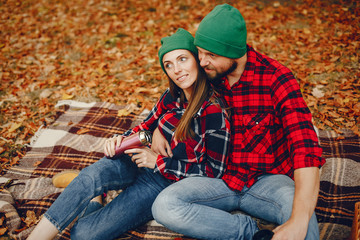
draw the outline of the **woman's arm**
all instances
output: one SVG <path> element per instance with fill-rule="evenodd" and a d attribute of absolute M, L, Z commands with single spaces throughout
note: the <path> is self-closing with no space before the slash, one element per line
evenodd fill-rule
<path fill-rule="evenodd" d="M 225 170 L 228 157 L 228 153 L 230 142 L 230 125 L 225 113 L 226 112 L 214 105 L 209 105 L 201 116 L 194 119 L 194 129 L 196 133 L 196 136 L 183 142 L 173 142 L 173 157 L 158 156 L 156 168 L 166 177 L 173 180 L 179 180 L 185 177 L 196 176 L 221 177 Z"/>
<path fill-rule="evenodd" d="M 122 141 L 124 137 L 127 137 L 141 130 L 144 130 L 153 131 L 157 128 L 159 119 L 167 110 L 166 106 L 167 102 L 171 102 L 172 98 L 170 94 L 168 88 L 162 95 L 152 109 L 144 121 L 135 127 L 127 131 L 121 136 L 112 137 L 105 141 L 104 148 L 104 152 L 105 156 L 112 157 L 115 155 L 115 148 L 120 146 Z"/>

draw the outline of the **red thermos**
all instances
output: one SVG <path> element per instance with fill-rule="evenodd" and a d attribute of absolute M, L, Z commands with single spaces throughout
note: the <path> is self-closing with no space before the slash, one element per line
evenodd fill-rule
<path fill-rule="evenodd" d="M 129 149 L 142 147 L 147 145 L 152 142 L 151 141 L 152 137 L 150 132 L 142 130 L 132 135 L 123 138 L 120 146 L 115 148 L 115 156 L 123 154 L 125 150 Z"/>

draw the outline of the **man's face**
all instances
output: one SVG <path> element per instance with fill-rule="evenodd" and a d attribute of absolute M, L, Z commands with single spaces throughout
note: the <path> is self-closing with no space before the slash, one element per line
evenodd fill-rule
<path fill-rule="evenodd" d="M 198 55 L 200 62 L 201 67 L 204 69 L 208 77 L 211 81 L 216 82 L 220 80 L 221 78 L 226 76 L 234 71 L 237 67 L 237 62 L 233 59 L 217 55 L 202 48 L 198 47 Z"/>

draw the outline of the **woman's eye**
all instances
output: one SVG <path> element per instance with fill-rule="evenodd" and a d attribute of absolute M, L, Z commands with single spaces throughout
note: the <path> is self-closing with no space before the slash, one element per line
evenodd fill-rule
<path fill-rule="evenodd" d="M 182 62 L 186 61 L 188 59 L 185 57 L 181 57 L 180 60 Z"/>
<path fill-rule="evenodd" d="M 168 63 L 166 65 L 165 63 L 165 68 L 168 69 L 172 68 L 172 64 Z"/>

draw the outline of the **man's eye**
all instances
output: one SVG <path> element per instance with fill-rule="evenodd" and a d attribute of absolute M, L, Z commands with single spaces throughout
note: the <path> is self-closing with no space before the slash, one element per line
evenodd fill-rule
<path fill-rule="evenodd" d="M 182 62 L 187 60 L 187 58 L 186 57 L 182 57 L 181 56 L 180 61 L 182 61 Z"/>

